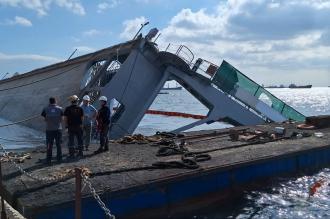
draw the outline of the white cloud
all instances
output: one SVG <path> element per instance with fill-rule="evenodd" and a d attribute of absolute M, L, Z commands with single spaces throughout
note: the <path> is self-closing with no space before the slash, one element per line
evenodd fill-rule
<path fill-rule="evenodd" d="M 63 61 L 61 59 L 54 57 L 46 56 L 35 54 L 9 54 L 1 53 L 0 51 L 0 61 L 18 61 L 23 60 L 38 61 L 55 62 Z"/>
<path fill-rule="evenodd" d="M 77 49 L 77 52 L 81 54 L 84 53 L 88 53 L 96 51 L 96 49 L 86 46 L 77 46 L 73 48 L 74 50 Z"/>
<path fill-rule="evenodd" d="M 164 1 L 162 0 L 134 0 L 138 3 L 148 4 L 155 3 L 160 3 Z"/>
<path fill-rule="evenodd" d="M 91 37 L 92 36 L 101 35 L 102 33 L 103 32 L 95 29 L 91 29 L 83 32 L 83 36 Z"/>
<path fill-rule="evenodd" d="M 81 40 L 81 39 L 77 37 L 72 36 L 71 39 L 72 41 L 77 43 L 82 41 Z"/>
<path fill-rule="evenodd" d="M 0 52 L 0 60 L 1 72 L 3 73 L 8 72 L 12 73 L 13 72 L 19 72 L 21 73 L 45 66 L 63 61 L 64 60 L 56 57 L 40 55 L 41 54 L 9 54 Z M 18 66 L 17 63 L 21 63 Z"/>
<path fill-rule="evenodd" d="M 73 13 L 80 15 L 85 15 L 85 10 L 83 6 L 79 0 L 0 0 L 0 5 L 6 6 L 13 7 L 25 8 L 31 10 L 36 11 L 39 16 L 43 16 L 47 15 L 47 13 L 52 5 L 55 5 L 59 7 L 65 8 Z"/>
<path fill-rule="evenodd" d="M 17 17 L 16 15 L 14 19 L 8 19 L 4 22 L 1 22 L 0 25 L 18 25 L 28 27 L 32 26 L 32 22 L 26 18 L 18 16 Z"/>
<path fill-rule="evenodd" d="M 105 1 L 98 4 L 97 7 L 98 8 L 97 12 L 100 13 L 104 12 L 105 10 L 117 7 L 120 3 L 120 1 L 118 0 L 107 0 L 109 1 Z"/>
<path fill-rule="evenodd" d="M 267 78 L 273 78 L 284 81 L 286 77 L 301 79 L 300 73 L 308 78 L 316 83 L 330 83 L 329 78 L 325 78 L 326 72 L 330 73 L 330 46 L 328 37 L 330 32 L 330 0 L 275 0 L 271 1 L 263 0 L 229 0 L 219 4 L 215 12 L 211 13 L 205 9 L 194 11 L 190 9 L 183 9 L 171 19 L 167 27 L 161 30 L 162 35 L 158 41 L 163 48 L 167 43 L 186 44 L 195 52 L 195 57 L 203 57 L 219 65 L 222 59 L 226 59 L 246 72 L 258 72 L 252 78 L 263 78 L 263 83 L 267 84 Z M 310 76 L 306 76 L 308 71 L 312 72 Z M 291 81 L 297 83 L 300 81 Z"/>
<path fill-rule="evenodd" d="M 142 24 L 146 22 L 147 20 L 146 18 L 142 16 L 143 17 L 138 17 L 134 19 L 130 20 L 127 20 L 123 22 L 124 30 L 120 35 L 121 38 L 128 40 L 128 39 L 132 39 L 139 29 L 140 29 L 141 25 Z"/>
<path fill-rule="evenodd" d="M 14 24 L 16 24 L 24 26 L 32 26 L 32 22 L 29 20 L 23 17 L 17 16 L 15 16 Z"/>
<path fill-rule="evenodd" d="M 145 4 L 152 2 L 149 0 L 134 0 L 138 3 L 147 3 Z"/>
<path fill-rule="evenodd" d="M 60 7 L 61 7 L 65 8 L 74 13 L 80 15 L 85 15 L 85 10 L 80 1 L 76 0 L 55 0 L 54 3 Z M 51 0 L 47 0 L 49 1 Z"/>

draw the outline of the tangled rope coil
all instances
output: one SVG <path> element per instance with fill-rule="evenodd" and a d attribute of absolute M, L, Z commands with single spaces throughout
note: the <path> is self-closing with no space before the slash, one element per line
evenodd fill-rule
<path fill-rule="evenodd" d="M 17 170 L 23 175 L 27 176 L 33 180 L 41 182 L 46 182 L 48 183 L 60 181 L 68 179 L 74 177 L 74 169 L 67 169 L 59 173 L 55 173 L 54 175 L 45 177 L 30 173 L 23 169 L 18 163 L 21 159 L 20 157 L 10 156 L 13 154 L 9 152 L 0 144 L 0 149 L 3 152 L 1 160 L 6 161 L 12 163 Z M 25 159 L 29 159 L 32 157 L 29 155 L 25 157 Z"/>

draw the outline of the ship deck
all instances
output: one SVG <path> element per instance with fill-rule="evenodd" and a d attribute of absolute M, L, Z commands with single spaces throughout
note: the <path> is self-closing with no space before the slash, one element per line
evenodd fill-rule
<path fill-rule="evenodd" d="M 239 186 L 259 180 L 285 174 L 296 174 L 297 172 L 311 169 L 315 170 L 330 165 L 330 128 L 304 131 L 295 129 L 297 124 L 270 124 L 247 127 L 239 127 L 228 129 L 191 132 L 186 134 L 188 144 L 184 146 L 191 152 L 209 150 L 210 160 L 198 162 L 199 168 L 195 169 L 179 168 L 150 168 L 156 162 L 181 161 L 181 155 L 176 155 L 161 157 L 155 156 L 160 146 L 154 143 L 138 144 L 123 144 L 112 142 L 109 151 L 94 156 L 93 152 L 98 146 L 93 143 L 89 151 L 85 151 L 84 158 L 77 160 L 69 160 L 64 157 L 63 163 L 58 163 L 48 166 L 40 162 L 46 156 L 44 147 L 26 151 L 30 153 L 32 159 L 27 159 L 19 165 L 27 172 L 39 178 L 46 178 L 42 181 L 38 181 L 20 173 L 11 162 L 2 162 L 3 178 L 3 183 L 6 200 L 28 218 L 42 218 L 48 214 L 47 218 L 59 218 L 58 209 L 64 209 L 69 219 L 74 213 L 75 185 L 75 178 L 70 176 L 71 171 L 77 167 L 87 168 L 92 174 L 90 180 L 92 184 L 114 213 L 120 216 L 141 215 L 142 210 L 146 216 L 147 210 L 158 216 L 185 209 L 186 211 L 192 205 L 201 206 L 204 201 L 201 197 L 213 191 L 227 190 L 234 186 Z M 286 127 L 286 136 L 294 132 L 303 133 L 309 133 L 313 136 L 297 139 L 286 139 L 265 143 L 251 144 L 239 141 L 233 141 L 229 138 L 228 131 L 248 129 L 253 131 L 257 130 L 272 133 L 277 126 Z M 83 196 L 83 206 L 89 206 L 91 211 L 90 203 L 94 203 L 94 207 L 102 216 L 102 211 L 92 198 L 88 189 L 84 188 L 82 192 Z M 321 138 L 314 136 L 314 132 L 321 132 L 325 135 Z M 212 178 L 214 173 L 220 173 L 223 175 Z M 66 157 L 67 149 L 63 145 L 63 152 Z M 205 184 L 203 190 L 194 189 Z M 85 211 L 83 218 L 90 218 Z M 94 210 L 91 215 L 98 214 Z M 208 198 L 209 202 L 216 199 Z M 54 178 L 55 176 L 58 180 L 48 180 Z M 177 203 L 186 203 L 178 206 Z M 247 174 L 255 174 L 253 177 Z M 180 185 L 187 189 L 183 189 Z"/>

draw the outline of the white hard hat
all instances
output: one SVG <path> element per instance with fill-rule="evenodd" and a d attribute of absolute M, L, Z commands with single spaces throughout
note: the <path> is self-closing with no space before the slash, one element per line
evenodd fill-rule
<path fill-rule="evenodd" d="M 68 100 L 72 102 L 74 101 L 78 101 L 79 99 L 77 95 L 73 95 L 69 97 L 68 96 Z"/>
<path fill-rule="evenodd" d="M 107 97 L 105 96 L 101 96 L 99 99 L 99 101 L 107 101 Z"/>
<path fill-rule="evenodd" d="M 88 95 L 84 95 L 82 99 L 88 101 L 90 101 L 90 97 Z"/>

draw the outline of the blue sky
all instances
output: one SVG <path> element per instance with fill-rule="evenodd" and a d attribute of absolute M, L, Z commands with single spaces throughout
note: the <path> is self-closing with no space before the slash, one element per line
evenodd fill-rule
<path fill-rule="evenodd" d="M 0 0 L 0 76 L 7 72 L 24 72 L 66 59 L 74 49 L 78 48 L 78 55 L 97 50 L 132 38 L 142 22 L 149 21 L 149 25 L 145 28 L 145 32 L 152 27 L 157 27 L 162 34 L 159 40 L 160 48 L 164 48 L 169 43 L 184 44 L 190 48 L 197 57 L 202 57 L 219 65 L 224 58 L 256 81 L 267 85 L 284 83 L 311 84 L 317 86 L 330 86 L 330 0 L 230 0 L 226 1 L 206 0 L 179 0 L 175 1 L 163 0 L 96 0 L 92 1 L 82 0 Z"/>

